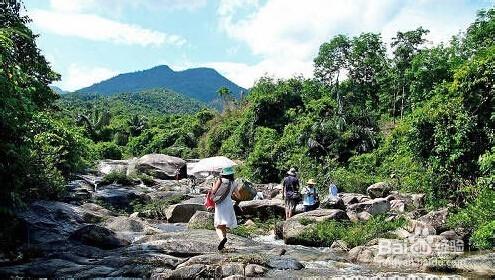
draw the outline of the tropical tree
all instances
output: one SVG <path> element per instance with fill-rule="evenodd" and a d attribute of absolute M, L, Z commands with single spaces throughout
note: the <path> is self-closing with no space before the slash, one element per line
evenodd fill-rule
<path fill-rule="evenodd" d="M 404 32 L 398 32 L 396 36 L 392 40 L 391 45 L 393 49 L 394 58 L 393 60 L 395 71 L 395 81 L 398 86 L 394 92 L 393 105 L 392 113 L 394 120 L 397 112 L 397 101 L 400 100 L 400 117 L 403 118 L 405 107 L 407 106 L 406 102 L 408 91 L 407 87 L 408 83 L 405 76 L 406 75 L 406 71 L 410 66 L 413 59 L 420 49 L 420 48 L 427 40 L 423 37 L 430 31 L 420 27 L 415 30 Z"/>

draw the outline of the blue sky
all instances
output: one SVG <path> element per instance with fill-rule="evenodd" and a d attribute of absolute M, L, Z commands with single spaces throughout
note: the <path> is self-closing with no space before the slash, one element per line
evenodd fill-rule
<path fill-rule="evenodd" d="M 477 9 L 493 7 L 494 0 L 263 0 L 41 0 L 24 0 L 27 13 L 33 20 L 31 26 L 39 35 L 38 44 L 54 69 L 62 75 L 62 80 L 55 84 L 66 90 L 75 90 L 109 78 L 119 73 L 141 70 L 164 64 L 175 70 L 180 70 L 193 67 L 212 67 L 243 87 L 250 87 L 262 74 L 284 79 L 296 75 L 312 76 L 312 61 L 317 53 L 319 45 L 337 34 L 357 35 L 362 32 L 381 32 L 385 42 L 389 42 L 396 32 L 409 30 L 422 26 L 430 30 L 429 44 L 438 44 L 463 30 L 474 20 Z"/>

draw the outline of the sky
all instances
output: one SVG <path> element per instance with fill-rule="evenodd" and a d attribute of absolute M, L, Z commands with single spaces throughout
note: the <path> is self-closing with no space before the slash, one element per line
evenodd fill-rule
<path fill-rule="evenodd" d="M 276 78 L 287 78 L 297 75 L 312 77 L 314 59 L 320 45 L 338 34 L 356 36 L 363 32 L 381 32 L 384 43 L 389 43 L 397 31 L 409 31 L 421 26 L 430 30 L 427 40 L 429 45 L 447 42 L 453 36 L 464 30 L 474 19 L 478 10 L 495 6 L 495 0 L 285 0 L 24 0 L 27 15 L 32 19 L 30 26 L 39 36 L 37 43 L 54 70 L 62 75 L 61 80 L 53 84 L 65 90 L 73 91 L 112 77 L 118 74 L 146 69 L 159 65 L 168 65 L 176 71 L 197 67 L 211 67 L 242 87 L 249 88 L 261 77 L 266 75 Z"/>

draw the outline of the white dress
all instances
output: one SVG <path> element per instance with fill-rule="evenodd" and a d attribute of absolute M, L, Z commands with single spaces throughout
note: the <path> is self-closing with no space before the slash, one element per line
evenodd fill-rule
<path fill-rule="evenodd" d="M 233 207 L 232 192 L 236 189 L 236 185 L 234 181 L 231 186 L 230 191 L 226 198 L 221 202 L 215 205 L 214 222 L 215 228 L 219 225 L 224 225 L 231 229 L 237 227 L 237 222 L 235 212 Z M 228 180 L 223 178 L 222 178 L 222 180 Z"/>

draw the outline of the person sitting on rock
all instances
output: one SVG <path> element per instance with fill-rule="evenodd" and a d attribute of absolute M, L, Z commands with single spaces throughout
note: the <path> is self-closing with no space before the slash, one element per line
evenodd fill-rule
<path fill-rule="evenodd" d="M 283 185 L 282 196 L 285 202 L 285 208 L 286 220 L 293 216 L 297 204 L 300 200 L 299 186 L 299 179 L 297 178 L 295 168 L 291 168 L 287 173 L 288 176 L 285 177 L 282 184 Z"/>
<path fill-rule="evenodd" d="M 225 167 L 220 174 L 221 177 L 213 184 L 212 193 L 215 204 L 214 223 L 220 242 L 218 246 L 218 250 L 222 250 L 227 242 L 227 237 L 226 232 L 227 228 L 231 229 L 237 227 L 237 222 L 232 199 L 232 193 L 236 188 L 234 178 L 234 171 L 233 167 Z"/>
<path fill-rule="evenodd" d="M 310 179 L 309 181 L 308 179 L 307 185 L 304 189 L 302 193 L 303 195 L 303 200 L 304 212 L 312 211 L 317 209 L 319 205 L 319 199 L 317 191 L 315 187 L 316 183 L 314 179 Z"/>

